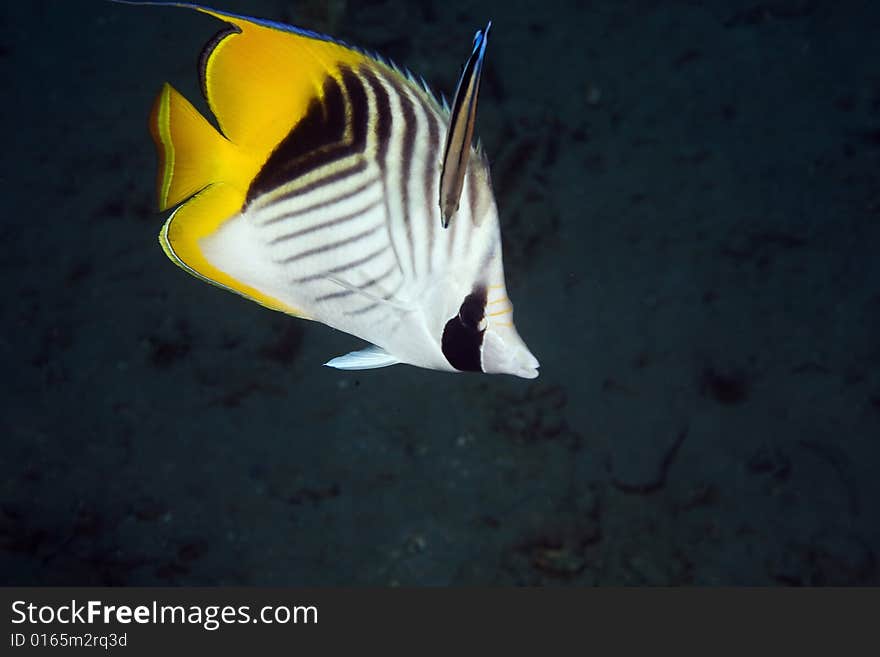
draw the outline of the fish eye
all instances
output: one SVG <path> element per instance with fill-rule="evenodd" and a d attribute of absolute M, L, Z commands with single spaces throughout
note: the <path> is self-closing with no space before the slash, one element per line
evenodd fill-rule
<path fill-rule="evenodd" d="M 482 371 L 481 362 L 481 352 L 486 325 L 485 310 L 487 299 L 487 289 L 483 286 L 479 286 L 465 297 L 456 316 L 447 321 L 442 336 L 441 345 L 444 355 L 452 366 L 461 371 Z"/>

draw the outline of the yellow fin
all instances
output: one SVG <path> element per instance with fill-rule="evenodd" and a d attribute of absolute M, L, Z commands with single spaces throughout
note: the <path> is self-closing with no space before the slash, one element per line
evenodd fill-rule
<path fill-rule="evenodd" d="M 196 277 L 239 294 L 270 308 L 291 314 L 301 316 L 297 310 L 282 302 L 238 281 L 208 262 L 200 245 L 200 240 L 214 233 L 224 221 L 241 211 L 248 185 L 260 164 L 230 143 L 178 92 L 166 82 L 156 99 L 149 123 L 159 156 L 158 187 L 159 207 L 163 210 L 185 201 L 167 220 L 159 237 L 162 248 L 171 260 Z"/>
<path fill-rule="evenodd" d="M 239 281 L 210 263 L 205 257 L 198 240 L 216 231 L 216 217 L 230 217 L 240 210 L 240 191 L 222 182 L 207 186 L 172 213 L 163 227 L 158 238 L 165 254 L 176 264 L 192 275 L 205 281 L 254 301 L 266 307 L 300 317 L 306 317 L 303 313 L 283 302 Z"/>
<path fill-rule="evenodd" d="M 227 161 L 234 156 L 232 147 L 189 102 L 167 82 L 162 88 L 154 104 L 150 119 L 151 132 L 156 144 L 159 161 L 157 185 L 159 208 L 165 210 L 188 198 L 220 177 Z"/>
<path fill-rule="evenodd" d="M 340 66 L 356 67 L 363 62 L 376 62 L 360 52 L 310 33 L 218 11 L 199 6 L 197 10 L 232 24 L 235 29 L 219 35 L 203 57 L 203 83 L 206 99 L 224 135 L 232 142 L 244 148 L 260 150 L 266 157 L 306 113 L 311 100 L 323 97 L 323 83 L 328 74 L 340 79 Z"/>

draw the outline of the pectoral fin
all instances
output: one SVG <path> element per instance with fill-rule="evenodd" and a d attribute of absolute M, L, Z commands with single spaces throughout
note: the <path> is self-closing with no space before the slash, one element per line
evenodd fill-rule
<path fill-rule="evenodd" d="M 332 359 L 324 365 L 343 370 L 358 370 L 373 369 L 398 364 L 400 361 L 378 346 L 372 345 L 364 349 L 346 354 Z"/>
<path fill-rule="evenodd" d="M 460 78 L 452 106 L 444 153 L 440 183 L 440 199 L 441 219 L 443 228 L 447 227 L 451 218 L 458 209 L 472 144 L 483 61 L 491 23 L 490 21 L 485 30 L 476 32 L 472 53 L 465 65 Z"/>

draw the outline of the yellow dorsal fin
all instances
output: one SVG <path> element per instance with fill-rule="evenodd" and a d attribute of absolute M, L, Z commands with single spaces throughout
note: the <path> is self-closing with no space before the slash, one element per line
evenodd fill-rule
<path fill-rule="evenodd" d="M 302 31 L 201 7 L 195 7 L 200 11 L 232 24 L 236 30 L 219 36 L 203 57 L 203 84 L 207 101 L 224 135 L 233 143 L 243 148 L 264 151 L 267 155 L 287 134 L 298 119 L 304 116 L 311 100 L 322 97 L 324 80 L 328 74 L 340 78 L 340 66 L 356 66 L 370 59 L 363 54 L 332 41 Z"/>
<path fill-rule="evenodd" d="M 151 129 L 159 151 L 159 204 L 161 209 L 172 207 L 211 183 L 221 181 L 240 189 L 243 205 L 248 186 L 273 150 L 306 113 L 310 102 L 323 97 L 323 83 L 327 75 L 340 78 L 340 66 L 356 66 L 370 59 L 361 53 L 310 33 L 194 5 L 183 5 L 230 23 L 233 28 L 216 36 L 202 58 L 202 77 L 206 100 L 219 125 L 221 134 L 178 92 L 166 84 L 158 96 L 151 118 Z"/>

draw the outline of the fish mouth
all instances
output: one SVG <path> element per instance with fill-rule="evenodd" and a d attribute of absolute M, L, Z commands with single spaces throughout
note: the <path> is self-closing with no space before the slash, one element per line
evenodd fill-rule
<path fill-rule="evenodd" d="M 536 379 L 539 375 L 540 364 L 536 357 L 523 345 L 516 353 L 513 358 L 511 363 L 513 366 L 508 370 L 511 375 L 526 379 Z"/>
<path fill-rule="evenodd" d="M 528 379 L 534 379 L 538 377 L 540 364 L 533 354 L 527 350 L 525 351 L 524 357 L 526 361 L 524 364 L 520 359 L 520 369 L 514 374 L 518 377 Z"/>
<path fill-rule="evenodd" d="M 537 378 L 539 374 L 538 370 L 540 363 L 517 334 L 507 334 L 502 337 L 489 330 L 484 333 L 481 361 L 483 371 L 487 373 L 508 374 L 522 378 L 531 379 Z"/>
<path fill-rule="evenodd" d="M 539 372 L 537 368 L 533 368 L 531 369 L 523 369 L 513 374 L 523 379 L 534 379 L 539 376 Z"/>

